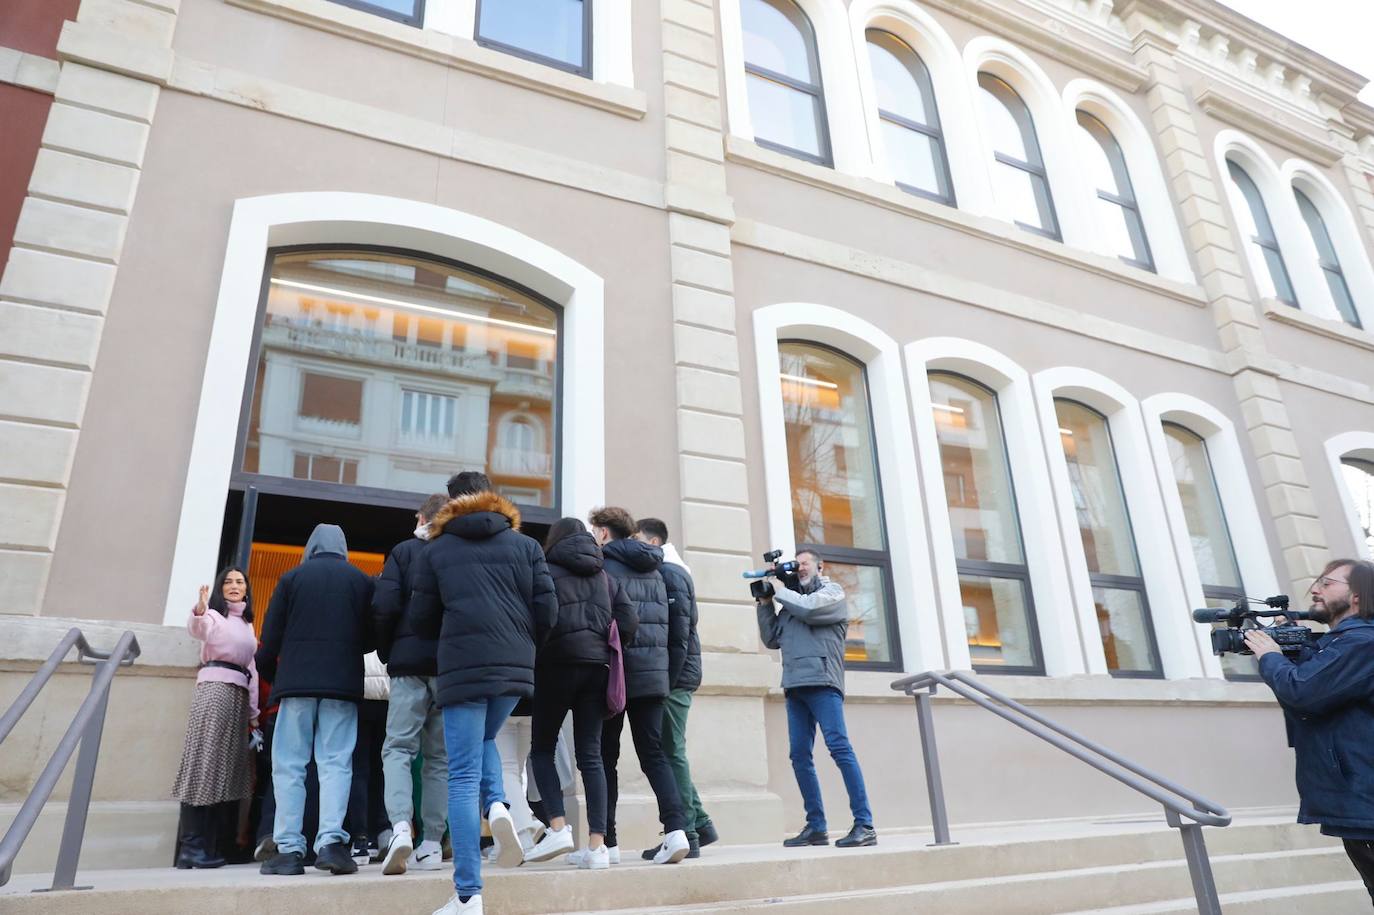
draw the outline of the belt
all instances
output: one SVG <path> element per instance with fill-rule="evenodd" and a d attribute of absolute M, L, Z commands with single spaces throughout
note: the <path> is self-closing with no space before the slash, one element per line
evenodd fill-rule
<path fill-rule="evenodd" d="M 211 667 L 223 668 L 235 671 L 246 677 L 249 677 L 249 671 L 244 667 L 230 662 L 218 660 L 205 661 L 201 666 L 202 668 Z"/>

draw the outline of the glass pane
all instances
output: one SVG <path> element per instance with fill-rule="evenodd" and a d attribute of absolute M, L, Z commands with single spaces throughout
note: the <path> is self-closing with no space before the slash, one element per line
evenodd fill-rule
<path fill-rule="evenodd" d="M 960 574 L 959 578 L 969 646 L 973 664 L 978 669 L 1002 667 L 1038 667 L 1030 624 L 1026 589 L 1022 580 Z"/>
<path fill-rule="evenodd" d="M 399 14 L 411 18 L 415 17 L 418 0 L 363 0 L 367 6 Z"/>
<path fill-rule="evenodd" d="M 1229 587 L 1244 591 L 1205 443 L 1201 437 L 1177 424 L 1165 423 L 1163 429 L 1192 547 L 1202 584 L 1206 587 Z"/>
<path fill-rule="evenodd" d="M 1057 233 L 1047 187 L 1042 177 L 1003 162 L 994 162 L 992 175 L 994 180 L 994 197 L 999 211 L 1004 219 L 1043 230 L 1051 235 Z"/>
<path fill-rule="evenodd" d="M 310 252 L 279 255 L 273 260 L 243 465 L 243 471 L 414 493 L 429 492 L 449 474 L 462 469 L 483 469 L 499 488 L 523 487 L 538 505 L 553 505 L 553 435 L 558 319 L 555 311 L 532 297 L 459 268 L 400 255 L 353 252 Z M 515 414 L 544 427 L 537 454 L 500 448 L 493 434 L 507 416 Z M 398 335 L 397 327 L 416 329 Z"/>
<path fill-rule="evenodd" d="M 939 128 L 929 76 L 921 59 L 908 45 L 889 33 L 879 30 L 869 30 L 866 34 L 879 109 L 932 128 Z"/>
<path fill-rule="evenodd" d="M 1258 664 L 1253 655 L 1246 655 L 1230 652 L 1218 657 L 1224 674 L 1228 679 L 1243 678 L 1258 678 L 1259 674 Z M 1211 608 L 1229 608 L 1235 603 L 1235 598 L 1206 598 L 1205 606 Z M 1215 623 L 1211 625 L 1212 630 L 1229 628 L 1224 623 Z"/>
<path fill-rule="evenodd" d="M 1274 246 L 1264 245 L 1258 246 L 1262 256 L 1266 264 L 1276 297 L 1283 302 L 1296 305 L 1298 300 L 1292 286 L 1283 260 L 1276 244 Z"/>
<path fill-rule="evenodd" d="M 1040 165 L 1042 161 L 1029 111 L 1017 93 L 1005 81 L 986 73 L 978 73 L 979 107 L 994 150 L 1033 165 Z"/>
<path fill-rule="evenodd" d="M 996 396 L 979 385 L 959 376 L 935 373 L 929 379 L 933 412 L 939 444 L 956 557 L 1023 565 L 1024 559 Z"/>
<path fill-rule="evenodd" d="M 878 550 L 886 548 L 878 486 L 878 477 L 864 372 L 860 365 L 833 351 L 802 343 L 784 343 L 780 345 L 784 413 L 796 542 Z"/>
<path fill-rule="evenodd" d="M 1347 459 L 1342 462 L 1342 469 L 1345 483 L 1355 508 L 1364 537 L 1364 546 L 1368 555 L 1374 556 L 1374 463 L 1353 459 Z"/>
<path fill-rule="evenodd" d="M 812 34 L 809 22 L 799 8 L 789 0 L 741 0 L 740 9 L 744 48 L 744 58 L 747 64 L 764 68 L 814 86 L 819 82 L 814 63 L 814 54 L 811 50 Z"/>
<path fill-rule="evenodd" d="M 1152 645 L 1141 594 L 1133 590 L 1094 587 L 1093 594 L 1108 670 L 1115 671 L 1159 672 L 1160 666 Z"/>
<path fill-rule="evenodd" d="M 1096 226 L 1103 235 L 1104 247 L 1120 257 L 1146 264 L 1151 262 L 1138 212 L 1097 196 L 1095 200 Z"/>
<path fill-rule="evenodd" d="M 1320 263 L 1324 266 L 1336 266 L 1339 270 L 1339 260 L 1323 218 L 1308 196 L 1295 188 L 1294 193 L 1299 208 L 1317 250 Z"/>
<path fill-rule="evenodd" d="M 819 127 L 819 106 L 817 97 L 751 73 L 747 77 L 750 111 L 756 138 L 817 157 L 822 157 Z"/>
<path fill-rule="evenodd" d="M 845 592 L 850 619 L 846 637 L 845 657 L 847 661 L 888 662 L 894 660 L 888 627 L 887 591 L 885 585 L 886 574 L 883 568 L 825 561 L 823 574 L 841 585 Z"/>
<path fill-rule="evenodd" d="M 896 182 L 946 199 L 950 197 L 945 171 L 942 147 L 937 139 L 887 120 L 881 120 L 881 125 L 888 163 Z"/>
<path fill-rule="evenodd" d="M 1139 576 L 1134 542 L 1108 426 L 1104 416 L 1074 401 L 1055 399 L 1055 406 L 1085 554 L 1090 572 L 1126 576 Z"/>
<path fill-rule="evenodd" d="M 1245 206 L 1236 214 L 1240 221 L 1242 233 L 1258 250 L 1267 267 L 1267 276 L 1256 279 L 1262 294 L 1272 294 L 1284 302 L 1296 305 L 1297 299 L 1290 282 L 1264 202 L 1259 190 L 1247 173 L 1233 161 L 1227 159 L 1228 174 L 1234 186 L 1244 200 Z"/>
<path fill-rule="evenodd" d="M 1133 202 L 1134 198 L 1124 157 L 1119 145 L 1107 127 L 1097 118 L 1080 110 L 1075 113 L 1081 129 L 1079 133 L 1081 151 L 1089 170 L 1089 179 L 1095 188 Z"/>
<path fill-rule="evenodd" d="M 1357 327 L 1362 326 L 1356 311 L 1349 289 L 1342 272 L 1338 269 L 1323 269 L 1323 273 L 1335 304 L 1341 316 L 1344 321 Z"/>
<path fill-rule="evenodd" d="M 584 19 L 583 0 L 484 0 L 480 4 L 478 21 L 479 37 L 497 42 L 580 68 L 584 66 Z"/>

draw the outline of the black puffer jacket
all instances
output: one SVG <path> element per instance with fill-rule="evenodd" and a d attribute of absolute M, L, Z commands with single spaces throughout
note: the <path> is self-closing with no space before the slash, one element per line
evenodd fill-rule
<path fill-rule="evenodd" d="M 409 613 L 411 625 L 420 638 L 437 638 L 438 683 L 437 696 L 439 706 L 501 696 L 532 697 L 536 645 L 557 620 L 557 602 L 545 558 L 537 542 L 519 532 L 520 513 L 513 504 L 493 491 L 463 495 L 449 502 L 430 522 L 431 542 L 416 556 Z"/>
<path fill-rule="evenodd" d="M 548 548 L 546 553 L 559 604 L 557 623 L 538 653 L 538 665 L 589 663 L 603 665 L 609 664 L 608 634 L 612 617 L 617 622 L 622 645 L 632 642 L 639 624 L 636 609 L 617 580 L 603 573 L 603 553 L 590 533 L 578 532 L 563 538 Z"/>
<path fill-rule="evenodd" d="M 694 691 L 702 684 L 701 650 L 698 634 L 698 613 L 692 577 L 684 567 L 672 562 L 664 562 L 660 570 L 664 580 L 670 602 L 669 635 L 669 676 L 672 689 Z"/>
<path fill-rule="evenodd" d="M 605 571 L 619 582 L 635 606 L 639 624 L 635 637 L 625 646 L 624 653 L 627 698 L 666 697 L 669 692 L 669 608 L 667 591 L 660 570 L 663 554 L 661 548 L 627 538 L 609 542 L 603 548 Z M 685 651 L 685 631 L 681 647 Z"/>
<path fill-rule="evenodd" d="M 370 608 L 373 591 L 373 579 L 348 562 L 346 540 L 340 527 L 323 524 L 316 527 L 306 546 L 304 561 L 279 579 L 265 618 L 261 646 L 254 657 L 260 677 L 272 683 L 271 704 L 290 697 L 326 698 L 358 702 L 363 698 L 363 656 L 373 648 Z"/>
<path fill-rule="evenodd" d="M 406 613 L 411 594 L 411 576 L 415 559 L 427 543 L 413 536 L 392 549 L 377 580 L 372 604 L 378 656 L 388 667 L 389 676 L 409 676 L 432 677 L 437 675 L 437 642 L 422 638 L 413 631 Z"/>

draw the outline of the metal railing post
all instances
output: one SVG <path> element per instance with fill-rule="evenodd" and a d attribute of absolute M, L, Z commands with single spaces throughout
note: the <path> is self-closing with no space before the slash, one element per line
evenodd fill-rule
<path fill-rule="evenodd" d="M 1199 915 L 1223 915 L 1206 847 L 1201 825 L 1194 822 L 1184 822 L 1176 812 L 1166 808 L 1166 821 L 1172 826 L 1179 829 Z"/>
<path fill-rule="evenodd" d="M 929 692 L 919 692 L 914 695 L 916 706 L 935 842 L 930 844 L 937 846 L 959 844 L 951 841 L 931 708 L 931 697 L 934 691 L 933 685 Z"/>
<path fill-rule="evenodd" d="M 74 885 L 85 832 L 93 789 L 93 783 L 110 692 L 106 690 L 95 708 L 82 736 L 57 859 L 51 891 L 88 889 L 92 887 Z M 112 658 L 105 665 L 117 665 L 116 661 Z"/>

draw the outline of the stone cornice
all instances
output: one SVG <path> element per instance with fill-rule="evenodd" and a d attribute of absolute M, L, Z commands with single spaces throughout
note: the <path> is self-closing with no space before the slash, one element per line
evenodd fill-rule
<path fill-rule="evenodd" d="M 1261 137 L 1296 153 L 1306 159 L 1324 165 L 1333 165 L 1343 154 L 1315 129 L 1309 132 L 1293 126 L 1294 120 L 1285 116 L 1276 106 L 1267 106 L 1258 99 L 1247 98 L 1240 93 L 1215 82 L 1195 91 L 1194 100 L 1203 111 L 1215 118 L 1239 128 L 1253 136 Z"/>

